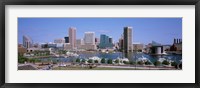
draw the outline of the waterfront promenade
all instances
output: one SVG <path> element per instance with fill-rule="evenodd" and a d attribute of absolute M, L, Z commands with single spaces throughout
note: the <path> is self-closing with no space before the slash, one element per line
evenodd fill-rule
<path fill-rule="evenodd" d="M 88 65 L 82 65 L 84 64 L 80 65 L 76 64 L 72 65 L 71 63 L 64 63 L 66 64 L 61 66 L 60 64 L 46 64 L 42 65 L 37 63 L 37 64 L 28 63 L 26 64 L 19 64 L 18 67 L 20 70 L 175 70 L 175 67 L 171 66 L 166 67 L 160 66 L 156 67 L 152 65 L 148 65 L 144 66 L 140 65 L 134 66 L 136 65 L 110 65 L 106 64 L 96 65 L 95 64 L 91 65 L 87 64 Z M 92 68 L 89 67 L 92 66 Z"/>

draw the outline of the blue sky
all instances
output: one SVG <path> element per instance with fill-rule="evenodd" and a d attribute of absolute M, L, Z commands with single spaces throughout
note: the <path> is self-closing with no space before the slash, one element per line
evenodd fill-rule
<path fill-rule="evenodd" d="M 128 26 L 134 27 L 133 28 L 133 42 L 139 42 L 145 44 L 147 44 L 153 41 L 155 41 L 162 44 L 172 44 L 174 38 L 181 38 L 182 40 L 182 18 L 18 18 L 18 39 L 19 43 L 22 43 L 22 37 L 23 35 L 27 35 L 33 39 L 34 43 L 38 43 L 53 42 L 55 38 L 56 39 L 59 38 L 63 38 L 68 35 L 68 28 L 71 27 L 76 27 L 77 31 L 77 39 L 80 39 L 84 37 L 84 32 L 90 31 L 95 32 L 95 36 L 99 38 L 101 34 L 105 34 L 112 37 L 116 43 L 120 37 L 122 33 L 123 35 L 123 27 Z"/>

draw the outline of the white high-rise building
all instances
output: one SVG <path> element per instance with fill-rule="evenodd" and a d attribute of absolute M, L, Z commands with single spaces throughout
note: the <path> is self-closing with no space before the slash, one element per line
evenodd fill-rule
<path fill-rule="evenodd" d="M 95 45 L 95 33 L 93 32 L 85 32 L 84 39 L 84 44 L 87 45 Z"/>
<path fill-rule="evenodd" d="M 25 35 L 23 37 L 23 46 L 26 48 L 31 48 L 33 43 L 32 39 L 29 37 Z"/>

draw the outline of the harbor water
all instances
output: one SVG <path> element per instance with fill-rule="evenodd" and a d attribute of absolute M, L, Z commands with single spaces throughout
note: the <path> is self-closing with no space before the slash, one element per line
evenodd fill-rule
<path fill-rule="evenodd" d="M 174 61 L 178 63 L 180 63 L 182 60 L 182 54 L 175 54 L 159 55 L 151 55 L 143 53 L 133 53 L 135 52 L 127 53 L 117 52 L 113 53 L 109 53 L 93 52 L 80 52 L 76 53 L 80 56 L 75 57 L 69 57 L 65 58 L 63 57 L 51 58 L 53 57 L 49 58 L 41 58 L 42 61 L 50 61 L 65 62 L 72 62 L 76 60 L 77 58 L 82 59 L 87 59 L 91 57 L 95 57 L 94 56 L 103 59 L 101 58 L 110 59 L 114 59 L 112 60 L 119 58 L 126 58 L 130 60 L 128 61 L 134 61 L 136 62 L 142 60 L 147 60 L 153 63 L 156 61 L 158 61 L 162 62 L 163 60 Z"/>

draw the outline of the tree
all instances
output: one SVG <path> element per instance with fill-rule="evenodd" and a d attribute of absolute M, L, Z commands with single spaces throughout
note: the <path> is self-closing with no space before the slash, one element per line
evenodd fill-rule
<path fill-rule="evenodd" d="M 166 60 L 165 60 L 161 63 L 164 65 L 169 65 L 170 63 Z"/>
<path fill-rule="evenodd" d="M 151 62 L 147 60 L 145 63 L 145 65 L 151 65 Z"/>
<path fill-rule="evenodd" d="M 105 63 L 106 61 L 104 57 L 102 60 L 101 58 L 101 63 Z"/>
<path fill-rule="evenodd" d="M 162 63 L 159 61 L 158 61 L 154 62 L 155 67 L 156 66 L 158 66 Z"/>
<path fill-rule="evenodd" d="M 27 60 L 31 63 L 35 63 L 36 61 L 36 59 L 32 58 L 33 59 L 29 59 Z"/>
<path fill-rule="evenodd" d="M 93 61 L 96 63 L 99 63 L 99 61 L 97 60 Z"/>
<path fill-rule="evenodd" d="M 82 63 L 86 63 L 84 62 L 87 60 L 83 59 L 81 61 Z"/>
<path fill-rule="evenodd" d="M 41 62 L 41 60 L 39 59 L 35 59 L 35 62 Z"/>
<path fill-rule="evenodd" d="M 28 59 L 22 56 L 18 56 L 18 63 L 23 63 L 27 61 L 28 61 Z"/>
<path fill-rule="evenodd" d="M 90 59 L 89 58 L 88 63 L 93 63 L 93 61 L 94 60 Z"/>
<path fill-rule="evenodd" d="M 139 61 L 137 62 L 139 65 L 143 65 L 145 63 L 143 61 Z"/>
<path fill-rule="evenodd" d="M 76 60 L 77 63 L 80 63 L 80 59 L 78 57 Z"/>
<path fill-rule="evenodd" d="M 172 62 L 171 65 L 172 66 L 177 66 L 177 63 L 176 62 Z"/>
<path fill-rule="evenodd" d="M 112 59 L 110 59 L 106 62 L 109 64 L 113 64 Z"/>
<path fill-rule="evenodd" d="M 119 63 L 119 59 L 117 59 L 116 58 L 115 63 Z"/>
<path fill-rule="evenodd" d="M 132 65 L 136 64 L 134 61 L 130 61 L 131 66 Z"/>
<path fill-rule="evenodd" d="M 123 61 L 124 64 L 129 64 L 129 61 Z"/>

